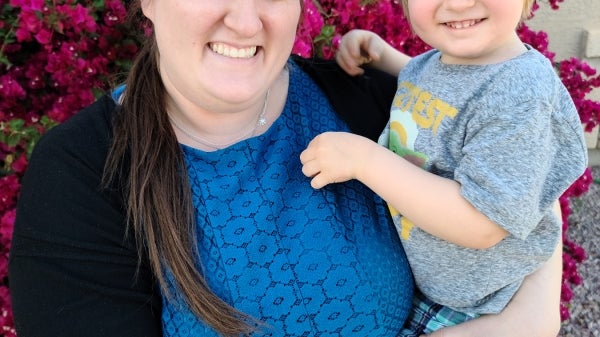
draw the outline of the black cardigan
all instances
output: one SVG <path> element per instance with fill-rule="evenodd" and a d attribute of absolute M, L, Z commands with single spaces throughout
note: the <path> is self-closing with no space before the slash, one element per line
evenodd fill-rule
<path fill-rule="evenodd" d="M 111 121 L 116 105 L 109 96 L 105 96 L 44 135 L 36 147 L 25 175 L 19 200 L 9 264 L 9 280 L 16 326 L 19 337 L 48 336 L 111 336 L 143 337 L 161 336 L 161 295 L 144 257 L 138 270 L 138 257 L 136 245 L 131 235 L 126 236 L 123 206 L 119 195 L 100 189 L 100 181 L 111 138 Z M 316 81 L 329 98 L 334 108 L 353 131 L 375 140 L 387 122 L 389 109 L 396 86 L 394 77 L 370 69 L 364 76 L 352 77 L 345 74 L 334 62 L 302 58 L 293 56 L 293 60 Z"/>

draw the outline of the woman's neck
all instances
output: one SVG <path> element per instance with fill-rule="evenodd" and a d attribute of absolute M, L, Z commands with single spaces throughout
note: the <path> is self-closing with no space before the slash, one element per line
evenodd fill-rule
<path fill-rule="evenodd" d="M 284 70 L 276 79 L 263 95 L 264 99 L 254 104 L 250 107 L 236 112 L 216 112 L 201 108 L 187 109 L 175 103 L 176 101 L 171 98 L 168 102 L 167 108 L 173 129 L 180 143 L 208 152 L 225 148 L 238 142 L 264 133 L 280 115 L 285 105 L 289 80 L 288 70 Z"/>

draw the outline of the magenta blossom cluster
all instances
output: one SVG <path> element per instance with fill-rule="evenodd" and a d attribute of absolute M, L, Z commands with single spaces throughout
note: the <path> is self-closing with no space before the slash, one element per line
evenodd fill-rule
<path fill-rule="evenodd" d="M 594 101 L 586 98 L 586 95 L 594 88 L 600 87 L 600 76 L 595 69 L 591 67 L 586 63 L 576 58 L 570 58 L 560 62 L 558 68 L 561 79 L 569 91 L 573 100 L 578 108 L 579 114 L 586 131 L 590 131 L 600 123 L 600 102 Z"/>
<path fill-rule="evenodd" d="M 28 157 L 38 138 L 49 128 L 67 119 L 83 107 L 94 101 L 120 73 L 126 72 L 138 48 L 139 41 L 131 28 L 125 25 L 126 10 L 121 0 L 0 0 L 0 211 L 0 336 L 15 336 L 7 277 L 7 264 L 15 216 L 15 209 L 20 189 L 20 181 L 27 167 Z"/>
<path fill-rule="evenodd" d="M 398 49 L 410 55 L 416 55 L 432 48 L 414 36 L 400 6 L 396 1 L 384 0 L 379 1 L 349 0 L 303 0 L 305 8 L 304 16 L 297 35 L 296 42 L 293 52 L 304 57 L 316 56 L 328 59 L 333 58 L 342 34 L 352 29 L 368 29 L 377 33 Z"/>
<path fill-rule="evenodd" d="M 419 54 L 431 48 L 413 34 L 398 1 L 390 0 L 369 1 L 361 0 L 303 0 L 306 9 L 293 52 L 303 56 L 318 56 L 328 59 L 333 57 L 342 35 L 352 29 L 368 29 L 377 33 L 393 46 L 411 56 Z M 587 98 L 586 95 L 595 88 L 600 88 L 600 77 L 593 68 L 581 60 L 576 58 L 555 62 L 555 54 L 548 49 L 548 37 L 545 32 L 532 30 L 524 23 L 519 28 L 518 33 L 522 41 L 531 45 L 547 57 L 556 67 L 561 79 L 569 91 L 577 107 L 581 120 L 588 132 L 600 123 L 600 103 Z M 569 318 L 569 303 L 572 297 L 572 287 L 581 283 L 581 278 L 576 267 L 585 259 L 585 252 L 579 245 L 568 238 L 568 218 L 571 212 L 570 203 L 572 199 L 580 196 L 587 191 L 592 178 L 589 168 L 560 198 L 563 214 L 563 278 L 561 300 L 561 317 L 564 321 Z M 563 0 L 548 0 L 545 4 L 556 10 Z M 533 9 L 535 14 L 540 5 L 536 2 Z"/>
<path fill-rule="evenodd" d="M 146 32 L 147 27 L 130 27 L 125 22 L 126 12 L 124 0 L 0 0 L 0 292 L 0 336 L 16 336 L 12 317 L 7 275 L 7 264 L 21 179 L 27 167 L 28 157 L 37 140 L 46 130 L 68 118 L 83 107 L 89 104 L 113 84 L 127 71 L 140 43 L 139 34 Z M 303 0 L 305 12 L 299 27 L 293 53 L 305 56 L 317 56 L 329 59 L 333 57 L 342 34 L 351 29 L 360 28 L 373 30 L 383 37 L 393 46 L 410 55 L 416 55 L 431 48 L 413 35 L 398 2 L 393 0 Z M 586 94 L 600 85 L 595 70 L 576 58 L 555 63 L 561 77 L 577 105 L 583 122 L 588 130 L 599 123 L 599 103 L 587 99 Z M 572 286 L 582 282 L 576 267 L 586 256 L 582 248 L 568 239 L 567 233 L 571 199 L 586 192 L 592 178 L 589 170 L 560 198 L 563 211 L 564 270 L 563 275 L 563 319 L 567 318 Z M 534 32 L 524 25 L 519 31 L 521 37 L 553 61 L 554 53 L 548 51 L 548 38 L 544 32 Z M 561 0 L 547 0 L 548 4 L 556 10 Z"/>

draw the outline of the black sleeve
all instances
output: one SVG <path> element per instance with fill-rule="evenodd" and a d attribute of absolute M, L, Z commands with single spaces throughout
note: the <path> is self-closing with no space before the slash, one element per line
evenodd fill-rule
<path fill-rule="evenodd" d="M 110 112 L 115 108 L 110 98 L 104 98 L 47 133 L 36 146 L 23 182 L 18 205 L 9 263 L 9 284 L 16 327 L 19 337 L 53 336 L 76 337 L 110 336 L 145 337 L 161 336 L 160 318 L 161 301 L 147 264 L 143 261 L 138 271 L 138 255 L 133 237 L 125 238 L 125 223 L 120 198 L 100 189 L 100 180 L 108 146 Z"/>
<path fill-rule="evenodd" d="M 334 109 L 338 114 L 348 125 L 353 133 L 359 134 L 376 141 L 388 121 L 390 108 L 397 86 L 396 78 L 386 73 L 370 68 L 365 68 L 365 74 L 360 76 L 351 76 L 338 66 L 335 61 L 318 59 L 308 59 L 297 56 L 292 56 L 293 60 L 316 82 L 328 97 Z"/>

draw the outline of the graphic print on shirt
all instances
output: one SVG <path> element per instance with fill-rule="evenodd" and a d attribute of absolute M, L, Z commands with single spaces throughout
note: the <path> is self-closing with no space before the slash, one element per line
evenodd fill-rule
<path fill-rule="evenodd" d="M 429 158 L 426 154 L 415 149 L 416 140 L 420 132 L 430 132 L 432 138 L 436 135 L 438 127 L 445 118 L 454 118 L 457 114 L 457 109 L 438 98 L 434 98 L 432 94 L 408 82 L 403 82 L 399 85 L 392 105 L 388 127 L 381 136 L 387 139 L 387 145 L 390 150 L 422 169 L 426 169 Z M 388 207 L 402 239 L 408 240 L 414 224 L 408 219 L 404 217 L 390 205 Z"/>

